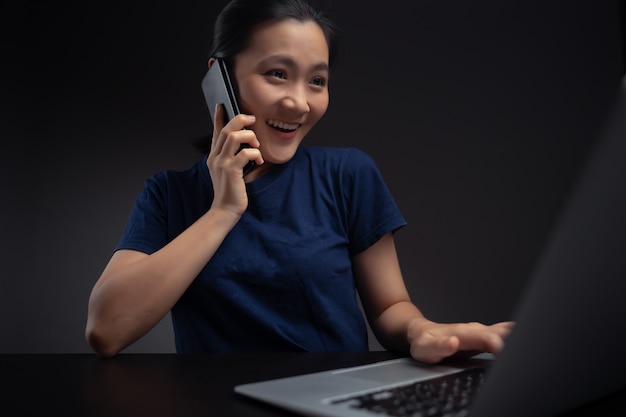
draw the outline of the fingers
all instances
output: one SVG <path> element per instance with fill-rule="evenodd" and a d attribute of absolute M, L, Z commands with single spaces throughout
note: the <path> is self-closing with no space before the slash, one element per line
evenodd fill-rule
<path fill-rule="evenodd" d="M 454 355 L 459 349 L 460 340 L 454 336 L 438 336 L 428 333 L 419 339 L 417 343 L 412 343 L 410 349 L 411 356 L 422 362 L 429 363 L 437 363 L 450 356 Z"/>
<path fill-rule="evenodd" d="M 224 108 L 219 103 L 216 107 L 210 158 L 213 160 L 222 159 L 222 162 L 218 164 L 224 168 L 229 165 L 234 167 L 241 168 L 246 165 L 248 161 L 253 160 L 258 164 L 262 164 L 263 160 L 258 149 L 260 144 L 253 130 L 245 128 L 254 124 L 256 116 L 240 114 L 224 125 Z M 241 153 L 240 150 L 244 144 L 248 146 Z"/>
<path fill-rule="evenodd" d="M 481 333 L 482 345 L 483 345 L 481 350 L 495 354 L 499 354 L 504 346 L 504 341 L 502 337 L 496 333 L 488 332 L 484 332 L 486 333 Z"/>
<path fill-rule="evenodd" d="M 514 327 L 514 322 L 503 322 L 487 326 L 482 329 L 477 329 L 478 337 L 483 339 L 484 345 L 484 350 L 494 354 L 499 354 L 504 347 L 506 339 Z"/>
<path fill-rule="evenodd" d="M 248 148 L 244 147 L 237 152 L 241 154 L 243 166 L 244 166 L 250 161 L 255 161 L 256 165 L 260 165 L 264 163 L 264 159 L 263 159 L 260 151 L 256 148 Z"/>
<path fill-rule="evenodd" d="M 481 352 L 500 353 L 504 346 L 504 341 L 511 331 L 514 324 L 510 322 L 503 322 L 488 326 L 480 323 L 438 324 L 433 324 L 420 332 L 420 336 L 411 341 L 411 355 L 418 360 L 429 363 L 435 363 L 452 356 L 459 357 L 472 356 Z"/>
<path fill-rule="evenodd" d="M 510 331 L 509 326 L 499 325 L 486 325 L 479 323 L 466 323 L 459 324 L 453 329 L 460 340 L 459 351 L 470 351 L 487 352 L 495 354 L 500 353 L 504 346 L 504 340 Z"/>
<path fill-rule="evenodd" d="M 246 143 L 254 148 L 258 147 L 259 143 L 256 136 L 252 130 L 244 130 L 245 128 L 254 124 L 256 120 L 255 115 L 247 115 L 241 114 L 236 116 L 224 125 L 224 110 L 223 105 L 218 104 L 216 107 L 211 151 L 218 153 L 225 151 L 224 146 L 228 146 L 230 150 L 238 150 L 242 143 Z"/>
<path fill-rule="evenodd" d="M 513 329 L 515 324 L 514 322 L 501 322 L 503 323 L 499 323 L 489 326 L 489 328 L 492 332 L 500 337 L 501 341 L 504 341 L 509 335 Z M 501 343 L 504 344 L 504 342 Z"/>
<path fill-rule="evenodd" d="M 515 322 L 511 321 L 506 321 L 508 322 L 502 322 L 491 325 L 490 327 L 494 328 L 496 331 L 500 332 L 503 337 L 504 337 L 508 336 L 513 329 L 515 325 Z"/>

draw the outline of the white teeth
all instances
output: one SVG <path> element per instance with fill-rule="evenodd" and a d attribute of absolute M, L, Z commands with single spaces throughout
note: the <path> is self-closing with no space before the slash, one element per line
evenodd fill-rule
<path fill-rule="evenodd" d="M 279 128 L 285 130 L 295 130 L 300 125 L 296 124 L 291 124 L 285 123 L 281 121 L 270 119 L 269 118 L 266 122 L 268 125 Z"/>

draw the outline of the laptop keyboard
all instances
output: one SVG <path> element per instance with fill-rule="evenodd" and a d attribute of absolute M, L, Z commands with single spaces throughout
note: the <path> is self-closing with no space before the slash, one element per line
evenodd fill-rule
<path fill-rule="evenodd" d="M 406 417 L 463 417 L 467 415 L 472 400 L 483 384 L 487 368 L 481 368 L 468 369 L 454 374 L 448 375 L 425 381 L 421 381 L 370 393 L 335 400 L 331 403 L 355 409 L 366 410 L 376 415 L 383 416 Z"/>

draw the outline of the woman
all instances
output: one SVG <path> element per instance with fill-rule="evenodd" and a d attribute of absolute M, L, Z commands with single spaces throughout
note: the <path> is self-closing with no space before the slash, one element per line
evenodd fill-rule
<path fill-rule="evenodd" d="M 236 84 L 242 114 L 223 124 L 223 107 L 217 107 L 209 154 L 185 172 L 161 172 L 148 180 L 133 209 L 124 236 L 91 293 L 86 331 L 87 341 L 99 356 L 112 356 L 140 338 L 171 311 L 177 352 L 255 350 L 359 351 L 368 349 L 366 327 L 357 302 L 357 290 L 371 328 L 384 348 L 407 353 L 424 362 L 436 362 L 453 355 L 468 355 L 484 351 L 499 352 L 512 324 L 439 324 L 426 319 L 410 300 L 401 274 L 392 233 L 406 224 L 371 158 L 358 150 L 302 146 L 303 139 L 327 110 L 329 101 L 328 76 L 335 57 L 335 34 L 332 22 L 303 0 L 232 0 L 223 10 L 216 21 L 210 67 L 217 57 L 225 59 Z M 244 177 L 242 169 L 251 160 L 258 166 Z"/>

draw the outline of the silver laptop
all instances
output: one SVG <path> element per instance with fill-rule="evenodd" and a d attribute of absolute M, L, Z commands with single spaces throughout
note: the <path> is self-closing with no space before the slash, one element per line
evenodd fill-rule
<path fill-rule="evenodd" d="M 309 416 L 345 417 L 421 415 L 426 416 L 555 416 L 626 388 L 626 229 L 626 76 L 621 82 L 616 102 L 594 144 L 594 148 L 560 217 L 514 314 L 516 325 L 503 351 L 497 358 L 481 355 L 461 364 L 427 366 L 406 358 L 363 366 L 240 385 L 234 389 L 237 393 Z M 433 403 L 433 397 L 451 397 L 450 390 L 459 385 L 463 387 L 478 385 L 479 389 L 462 395 L 461 403 Z M 468 371 L 473 374 L 468 380 L 465 375 Z"/>

